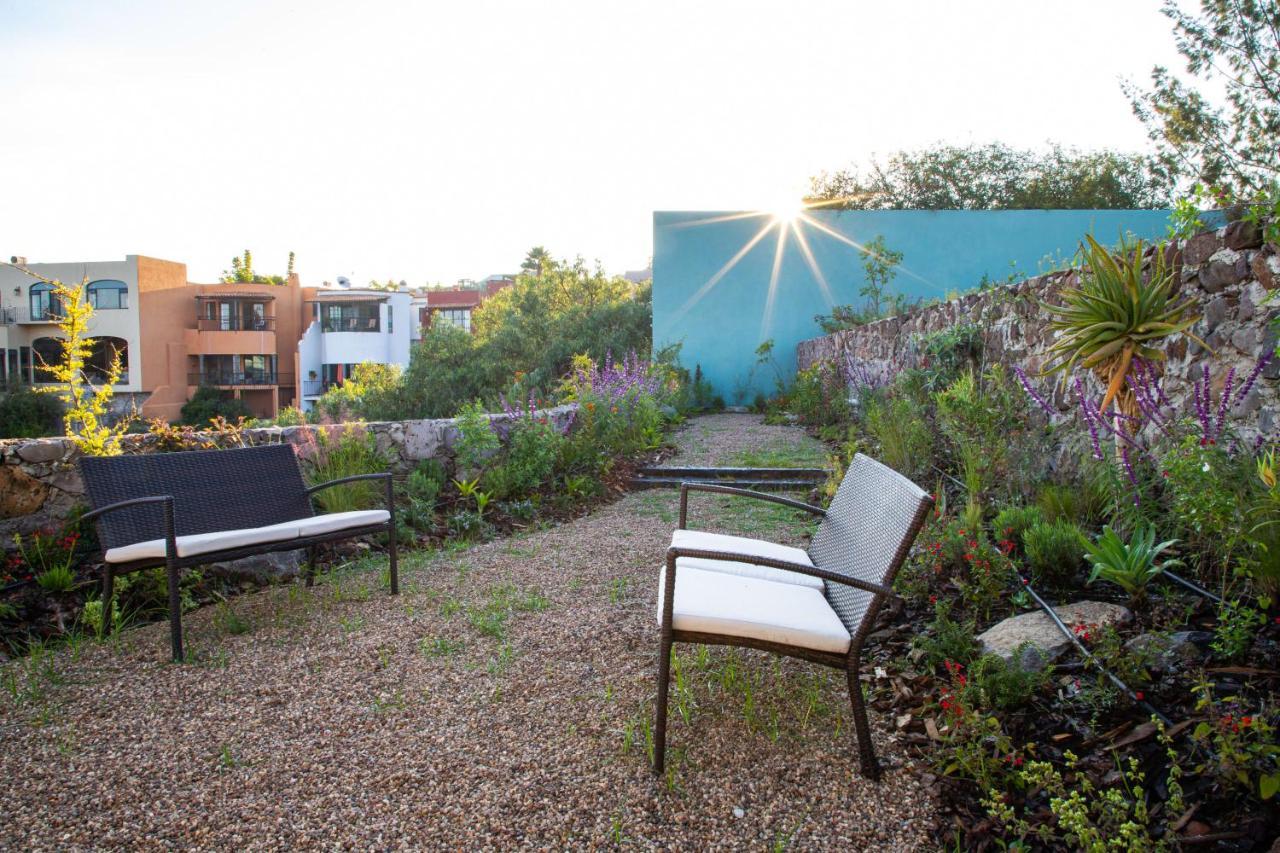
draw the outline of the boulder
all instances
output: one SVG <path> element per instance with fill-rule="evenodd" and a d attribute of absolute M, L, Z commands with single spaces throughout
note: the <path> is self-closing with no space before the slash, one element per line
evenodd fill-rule
<path fill-rule="evenodd" d="M 40 463 L 51 462 L 62 458 L 66 450 L 65 443 L 59 439 L 39 440 L 17 446 L 17 454 L 24 462 L 33 463 Z"/>
<path fill-rule="evenodd" d="M 1203 659 L 1204 651 L 1212 639 L 1212 633 L 1201 631 L 1183 631 L 1172 633 L 1145 633 L 1135 637 L 1126 643 L 1125 648 L 1142 659 L 1146 666 L 1157 672 L 1167 671 L 1179 663 L 1193 664 Z"/>
<path fill-rule="evenodd" d="M 44 504 L 49 492 L 49 486 L 28 474 L 16 465 L 2 465 L 0 469 L 0 518 L 16 518 L 37 512 Z"/>
<path fill-rule="evenodd" d="M 265 585 L 297 577 L 305 555 L 304 549 L 289 551 L 272 552 L 204 566 L 202 570 L 206 575 L 224 578 L 234 583 L 247 581 L 257 585 Z"/>
<path fill-rule="evenodd" d="M 977 637 L 984 654 L 994 654 L 1025 669 L 1039 669 L 1061 657 L 1072 645 L 1045 612 L 1037 610 L 1005 619 Z M 1079 626 L 1114 626 L 1126 624 L 1132 620 L 1132 614 L 1127 608 L 1115 604 L 1092 601 L 1081 601 L 1053 608 L 1057 615 L 1070 629 Z"/>
<path fill-rule="evenodd" d="M 1211 293 L 1221 292 L 1225 287 L 1236 284 L 1248 277 L 1250 273 L 1249 266 L 1243 254 L 1230 249 L 1222 249 L 1211 257 L 1206 267 L 1200 271 L 1200 284 L 1205 291 Z"/>
<path fill-rule="evenodd" d="M 1215 232 L 1204 232 L 1190 237 L 1187 241 L 1183 250 L 1183 257 L 1184 263 L 1190 266 L 1197 266 L 1205 262 L 1223 246 L 1222 242 Z"/>
<path fill-rule="evenodd" d="M 1251 264 L 1251 271 L 1253 275 L 1266 290 L 1274 290 L 1280 287 L 1280 256 L 1259 252 L 1253 256 Z"/>

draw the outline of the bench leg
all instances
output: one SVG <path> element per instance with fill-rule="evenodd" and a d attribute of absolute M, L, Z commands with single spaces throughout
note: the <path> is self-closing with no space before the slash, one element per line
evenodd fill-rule
<path fill-rule="evenodd" d="M 104 564 L 101 590 L 102 620 L 99 631 L 99 640 L 108 636 L 114 631 L 113 610 L 113 585 L 114 577 L 112 568 L 110 564 Z"/>
<path fill-rule="evenodd" d="M 310 545 L 307 549 L 307 565 L 305 571 L 305 586 L 309 588 L 313 586 L 316 572 L 317 545 Z"/>
<path fill-rule="evenodd" d="M 389 541 L 389 560 L 390 594 L 395 595 L 399 594 L 398 564 L 397 555 L 397 531 L 395 525 L 394 511 L 393 511 L 388 533 Z"/>
<path fill-rule="evenodd" d="M 847 680 L 855 726 L 861 773 L 865 777 L 873 781 L 878 781 L 880 777 L 880 770 L 874 750 L 860 681 L 858 675 L 860 667 L 859 657 L 853 657 L 846 672 Z"/>
<path fill-rule="evenodd" d="M 174 662 L 182 662 L 184 658 L 183 649 L 181 602 L 180 593 L 180 570 L 171 562 L 166 568 L 167 576 L 172 653 Z"/>
<path fill-rule="evenodd" d="M 664 632 L 660 642 L 658 662 L 658 685 L 655 714 L 653 767 L 655 773 L 660 774 L 665 770 L 665 748 L 668 705 L 668 695 L 672 642 L 669 633 Z"/>

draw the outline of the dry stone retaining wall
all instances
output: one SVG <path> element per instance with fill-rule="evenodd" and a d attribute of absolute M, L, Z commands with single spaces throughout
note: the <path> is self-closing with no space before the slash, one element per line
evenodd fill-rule
<path fill-rule="evenodd" d="M 76 463 L 81 454 L 72 442 L 64 438 L 0 440 L 0 551 L 8 545 L 12 534 L 58 524 L 75 505 L 85 503 L 84 488 Z M 372 433 L 379 449 L 388 457 L 392 471 L 405 474 L 425 459 L 439 459 L 449 470 L 458 433 L 454 419 L 372 422 L 358 426 Z M 289 443 L 302 451 L 315 446 L 318 431 L 341 432 L 345 425 L 309 425 L 252 429 L 243 431 L 244 444 Z M 124 453 L 155 453 L 156 437 L 148 434 L 129 435 L 124 438 Z M 571 427 L 577 408 L 572 404 L 541 411 L 557 427 L 563 430 Z M 498 433 L 503 436 L 514 415 L 498 414 L 489 416 Z M 216 441 L 215 434 L 200 434 Z"/>
<path fill-rule="evenodd" d="M 1200 320 L 1191 330 L 1212 348 L 1212 353 L 1184 336 L 1169 344 L 1162 387 L 1179 412 L 1194 411 L 1190 397 L 1206 363 L 1211 369 L 1215 406 L 1229 370 L 1234 367 L 1237 389 L 1265 354 L 1275 351 L 1277 340 L 1275 318 L 1280 312 L 1280 248 L 1262 242 L 1259 230 L 1245 222 L 1233 222 L 1226 227 L 1200 233 L 1164 249 L 1179 272 L 1183 293 L 1196 301 Z M 1055 337 L 1042 302 L 1057 304 L 1063 286 L 1077 281 L 1077 270 L 1065 270 L 986 290 L 856 328 L 799 343 L 796 357 L 800 370 L 826 360 L 841 365 L 860 365 L 877 375 L 919 365 L 919 342 L 923 336 L 967 324 L 977 325 L 983 340 L 985 362 L 1022 367 L 1065 419 L 1075 416 L 1075 407 L 1057 381 L 1037 378 Z M 1280 357 L 1272 357 L 1249 393 L 1234 409 L 1245 437 L 1280 434 Z"/>

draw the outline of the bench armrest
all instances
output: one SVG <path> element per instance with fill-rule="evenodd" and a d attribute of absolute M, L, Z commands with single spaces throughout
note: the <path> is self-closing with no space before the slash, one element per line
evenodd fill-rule
<path fill-rule="evenodd" d="M 376 472 L 349 476 L 325 482 L 308 488 L 305 493 L 309 497 L 322 490 L 336 486 L 353 482 L 375 480 L 382 480 L 385 484 L 385 494 L 386 508 L 390 514 L 389 527 L 394 537 L 396 528 L 396 518 L 393 485 L 393 475 L 389 472 Z"/>
<path fill-rule="evenodd" d="M 162 504 L 162 508 L 165 530 L 165 539 L 166 559 L 171 560 L 177 555 L 174 513 L 174 497 L 167 495 L 141 497 L 125 500 L 92 510 L 79 517 L 81 522 L 87 521 L 117 510 L 138 506 L 158 503 Z"/>
<path fill-rule="evenodd" d="M 675 546 L 671 546 L 667 551 L 667 564 L 673 568 L 678 557 L 692 557 L 722 561 L 740 562 L 790 571 L 822 579 L 829 582 L 841 584 L 880 596 L 899 597 L 890 588 L 809 565 L 766 557 Z"/>
<path fill-rule="evenodd" d="M 820 516 L 825 517 L 826 513 L 824 509 L 792 499 L 763 492 L 722 485 L 682 482 L 680 494 L 680 529 L 686 529 L 688 497 L 689 491 L 702 491 L 750 498 L 779 504 Z"/>

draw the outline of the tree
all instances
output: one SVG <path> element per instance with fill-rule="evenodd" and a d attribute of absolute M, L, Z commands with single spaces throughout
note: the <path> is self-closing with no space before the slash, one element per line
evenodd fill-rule
<path fill-rule="evenodd" d="M 888 248 L 882 235 L 878 235 L 859 249 L 863 261 L 864 281 L 858 292 L 865 300 L 864 307 L 860 310 L 848 305 L 833 307 L 831 316 L 815 315 L 815 320 L 827 334 L 860 325 L 903 312 L 906 306 L 903 295 L 889 293 L 889 285 L 896 276 L 896 267 L 902 263 L 903 253 Z"/>
<path fill-rule="evenodd" d="M 210 421 L 220 417 L 230 421 L 251 417 L 251 412 L 245 403 L 240 399 L 225 395 L 221 390 L 210 386 L 201 386 L 181 408 L 180 415 L 182 423 L 197 427 L 208 427 Z"/>
<path fill-rule="evenodd" d="M 1052 145 L 1047 152 L 1016 149 L 1000 143 L 958 146 L 940 144 L 916 151 L 898 151 L 883 163 L 873 158 L 864 173 L 856 167 L 813 177 L 808 203 L 840 209 L 1103 209 L 1158 208 L 1168 204 L 1172 184 L 1165 176 L 1151 173 L 1149 157 L 1106 150 L 1087 152 Z"/>
<path fill-rule="evenodd" d="M 1190 81 L 1184 81 L 1162 66 L 1155 66 L 1151 72 L 1152 89 L 1143 91 L 1131 83 L 1124 86 L 1136 115 L 1145 125 L 1157 151 L 1157 168 L 1164 180 L 1188 179 L 1223 188 L 1244 199 L 1268 190 L 1280 179 L 1280 5 L 1274 0 L 1200 0 L 1199 14 L 1184 12 L 1174 0 L 1165 0 L 1163 12 L 1172 21 L 1177 48 L 1186 60 L 1186 70 L 1192 77 L 1221 86 L 1226 102 L 1217 106 Z"/>
<path fill-rule="evenodd" d="M 120 439 L 128 425 L 128 419 L 123 419 L 114 426 L 104 424 L 122 368 L 119 352 L 113 350 L 111 360 L 100 385 L 93 385 L 84 369 L 93 351 L 87 328 L 94 311 L 87 298 L 88 276 L 74 287 L 56 279 L 49 279 L 19 265 L 19 270 L 52 286 L 52 297 L 63 313 L 58 321 L 62 347 L 57 363 L 38 366 L 57 384 L 40 391 L 57 394 L 64 406 L 63 422 L 66 434 L 85 455 L 107 456 L 120 454 Z"/>
<path fill-rule="evenodd" d="M 521 265 L 521 271 L 534 276 L 543 276 L 554 263 L 548 251 L 543 246 L 534 246 L 527 254 Z"/>
<path fill-rule="evenodd" d="M 287 283 L 286 276 L 259 274 L 253 268 L 253 263 L 251 251 L 245 248 L 242 256 L 233 257 L 231 263 L 231 269 L 224 271 L 219 280 L 223 283 L 258 283 L 278 285 L 283 285 Z M 293 273 L 294 253 L 290 252 L 288 262 L 288 275 Z"/>

